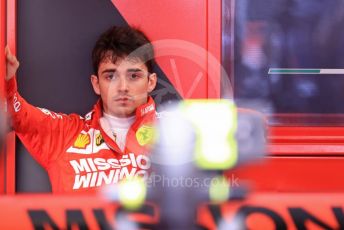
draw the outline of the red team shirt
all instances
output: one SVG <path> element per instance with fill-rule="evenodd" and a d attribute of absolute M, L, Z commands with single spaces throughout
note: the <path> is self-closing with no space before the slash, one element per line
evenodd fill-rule
<path fill-rule="evenodd" d="M 52 187 L 53 193 L 78 192 L 93 192 L 99 189 L 99 187 L 116 183 L 125 177 L 138 175 L 147 176 L 151 165 L 149 157 L 149 145 L 153 138 L 153 132 L 152 125 L 155 121 L 156 117 L 155 103 L 150 96 L 148 102 L 136 109 L 136 119 L 129 129 L 126 140 L 124 151 L 121 151 L 117 145 L 104 131 L 100 125 L 99 120 L 102 116 L 102 106 L 101 99 L 97 102 L 92 111 L 83 117 L 76 114 L 67 115 L 32 106 L 23 99 L 17 91 L 16 79 L 13 78 L 7 82 L 7 100 L 10 114 L 11 114 L 13 127 L 17 135 L 36 161 L 40 163 L 48 173 Z"/>

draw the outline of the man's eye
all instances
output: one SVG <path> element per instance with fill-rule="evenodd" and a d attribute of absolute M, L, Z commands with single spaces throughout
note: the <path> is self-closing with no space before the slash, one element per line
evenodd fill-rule
<path fill-rule="evenodd" d="M 144 76 L 145 76 L 143 72 L 136 72 L 134 73 L 130 73 L 128 76 L 129 80 L 138 80 L 144 78 Z"/>
<path fill-rule="evenodd" d="M 135 79 L 139 78 L 139 75 L 135 73 L 133 73 L 129 75 L 130 78 L 134 80 Z"/>
<path fill-rule="evenodd" d="M 105 74 L 105 79 L 110 80 L 112 80 L 114 78 L 114 74 L 107 74 L 106 76 Z"/>

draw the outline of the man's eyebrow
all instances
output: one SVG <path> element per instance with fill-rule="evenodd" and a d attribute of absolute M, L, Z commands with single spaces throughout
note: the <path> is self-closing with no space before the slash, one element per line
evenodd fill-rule
<path fill-rule="evenodd" d="M 106 73 L 111 73 L 116 72 L 116 69 L 114 68 L 109 68 L 111 69 L 106 69 L 101 72 L 101 74 Z"/>
<path fill-rule="evenodd" d="M 128 72 L 142 72 L 145 71 L 139 68 L 131 68 L 126 71 Z"/>

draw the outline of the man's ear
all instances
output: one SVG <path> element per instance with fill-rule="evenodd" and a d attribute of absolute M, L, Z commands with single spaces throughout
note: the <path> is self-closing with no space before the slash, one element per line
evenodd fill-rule
<path fill-rule="evenodd" d="M 101 95 L 100 94 L 99 80 L 98 77 L 95 75 L 91 75 L 91 81 L 94 91 L 97 95 Z"/>
<path fill-rule="evenodd" d="M 157 77 L 156 73 L 151 73 L 153 74 L 150 74 L 148 78 L 149 78 L 148 81 L 148 93 L 152 92 L 156 86 L 157 82 Z"/>

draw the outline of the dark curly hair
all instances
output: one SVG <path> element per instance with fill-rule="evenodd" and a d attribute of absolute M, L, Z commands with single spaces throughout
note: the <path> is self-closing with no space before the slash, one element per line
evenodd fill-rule
<path fill-rule="evenodd" d="M 152 71 L 154 60 L 154 50 L 152 45 L 150 41 L 147 37 L 141 30 L 134 28 L 128 26 L 124 27 L 113 26 L 102 34 L 97 41 L 94 47 L 92 52 L 92 56 L 93 70 L 95 75 L 99 74 L 98 73 L 99 64 L 103 61 L 104 58 L 109 58 L 114 63 L 116 63 L 117 58 L 124 58 L 128 56 L 130 58 L 138 58 L 139 60 L 144 62 L 147 67 L 148 72 L 152 73 Z"/>

